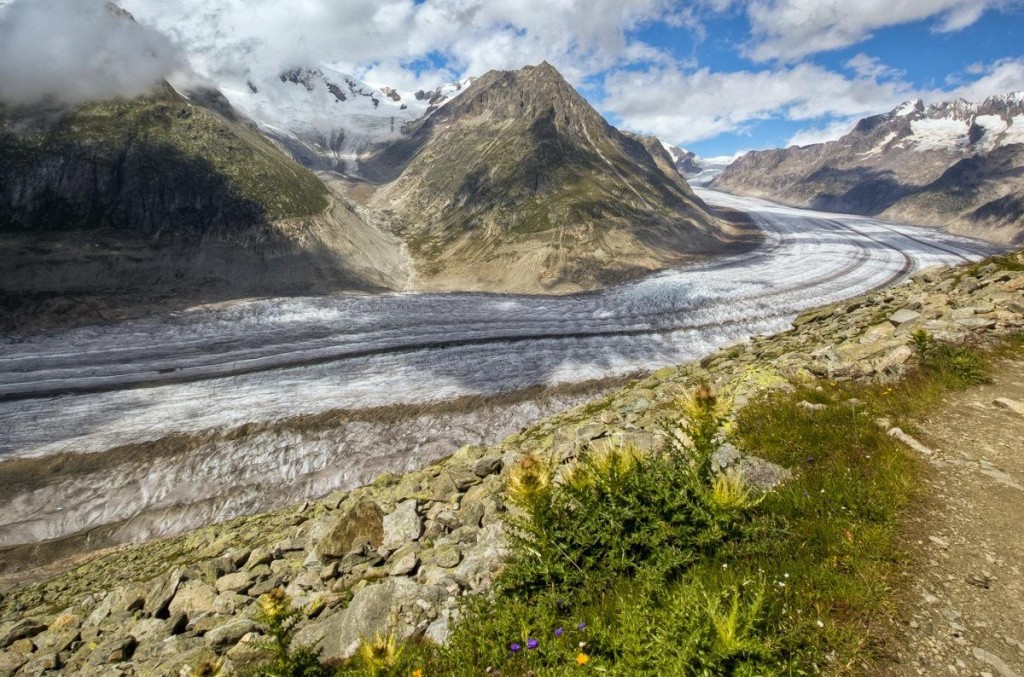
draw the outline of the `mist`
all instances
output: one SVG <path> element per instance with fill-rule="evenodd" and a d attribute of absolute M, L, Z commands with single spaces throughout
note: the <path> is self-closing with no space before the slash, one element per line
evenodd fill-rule
<path fill-rule="evenodd" d="M 31 104 L 45 101 L 72 104 L 118 97 L 135 97 L 148 92 L 163 79 L 184 68 L 185 61 L 178 47 L 157 30 L 138 23 L 128 14 L 102 0 L 16 0 L 12 3 L 0 3 L 0 99 L 13 104 Z"/>

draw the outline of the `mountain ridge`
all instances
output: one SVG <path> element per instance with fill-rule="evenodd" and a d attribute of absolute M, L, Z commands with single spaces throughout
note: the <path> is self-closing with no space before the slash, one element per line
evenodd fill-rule
<path fill-rule="evenodd" d="M 796 206 L 869 215 L 903 222 L 930 225 L 1000 243 L 1022 242 L 1024 231 L 1024 92 L 1016 92 L 973 103 L 960 99 L 925 106 L 921 100 L 905 102 L 888 113 L 862 119 L 842 138 L 825 143 L 748 153 L 731 164 L 711 185 L 727 191 L 767 197 Z"/>
<path fill-rule="evenodd" d="M 490 71 L 439 111 L 410 127 L 408 136 L 363 163 L 364 175 L 380 184 L 366 204 L 382 212 L 392 228 L 404 238 L 419 261 L 416 281 L 431 288 L 459 288 L 478 280 L 512 291 L 573 290 L 592 288 L 699 256 L 724 251 L 736 233 L 711 214 L 667 162 L 660 166 L 640 141 L 627 137 L 606 122 L 547 62 L 517 71 Z"/>

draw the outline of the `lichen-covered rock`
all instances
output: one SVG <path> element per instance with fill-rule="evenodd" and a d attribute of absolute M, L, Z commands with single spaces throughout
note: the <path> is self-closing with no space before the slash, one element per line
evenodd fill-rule
<path fill-rule="evenodd" d="M 326 533 L 316 542 L 316 551 L 323 557 L 343 557 L 361 544 L 366 544 L 374 550 L 381 545 L 384 535 L 384 515 L 379 506 L 373 500 L 363 499 L 341 510 L 339 514 L 332 517 Z"/>
<path fill-rule="evenodd" d="M 296 641 L 301 643 L 320 642 L 323 659 L 340 659 L 349 657 L 355 652 L 362 638 L 392 633 L 397 639 L 404 639 L 427 628 L 428 611 L 439 606 L 448 595 L 441 587 L 421 585 L 407 578 L 392 578 L 378 584 L 367 586 L 355 593 L 347 609 L 308 626 L 298 633 Z"/>
<path fill-rule="evenodd" d="M 145 598 L 143 608 L 148 615 L 160 617 L 164 615 L 177 590 L 182 578 L 182 569 L 175 569 L 156 579 Z"/>
<path fill-rule="evenodd" d="M 200 614 L 214 612 L 217 598 L 217 591 L 211 586 L 201 581 L 191 579 L 180 586 L 168 607 L 168 612 L 172 616 L 182 611 L 190 617 Z"/>
<path fill-rule="evenodd" d="M 207 644 L 216 651 L 225 651 L 234 646 L 246 635 L 256 630 L 257 626 L 253 621 L 247 618 L 241 617 L 219 625 L 206 633 L 204 637 Z"/>
<path fill-rule="evenodd" d="M 417 511 L 418 502 L 413 499 L 400 503 L 395 511 L 383 518 L 383 536 L 382 545 L 389 550 L 395 550 L 407 543 L 419 539 L 423 531 L 423 521 Z"/>

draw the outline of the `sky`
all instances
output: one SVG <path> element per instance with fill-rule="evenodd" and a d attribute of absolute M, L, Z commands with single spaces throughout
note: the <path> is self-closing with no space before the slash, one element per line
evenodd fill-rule
<path fill-rule="evenodd" d="M 556 66 L 616 127 L 654 135 L 710 158 L 747 150 L 810 143 L 838 137 L 862 117 L 890 110 L 905 100 L 922 98 L 929 102 L 961 96 L 973 100 L 1024 88 L 1024 0 L 519 0 L 120 0 L 137 19 L 140 28 L 114 36 L 101 34 L 103 19 L 82 20 L 83 7 L 102 8 L 103 0 L 0 0 L 0 95 L 14 87 L 29 91 L 62 91 L 77 84 L 78 89 L 122 79 L 133 85 L 157 67 L 180 71 L 183 65 L 216 83 L 236 82 L 299 65 L 325 63 L 369 82 L 413 91 L 494 69 L 512 69 L 546 60 Z M 126 58 L 123 47 L 143 45 L 139 58 Z M 43 30 L 46 41 L 30 31 L 57 24 L 62 30 Z M 26 63 L 48 64 L 38 76 Z M 11 16 L 20 5 L 20 23 L 12 26 Z M 76 75 L 59 81 L 66 70 Z"/>

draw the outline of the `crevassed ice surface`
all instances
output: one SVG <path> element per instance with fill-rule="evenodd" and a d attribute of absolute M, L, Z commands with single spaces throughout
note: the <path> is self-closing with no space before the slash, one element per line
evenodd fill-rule
<path fill-rule="evenodd" d="M 767 233 L 766 242 L 757 251 L 662 273 L 603 292 L 562 297 L 517 296 L 494 294 L 419 294 L 271 299 L 238 303 L 214 310 L 190 311 L 0 343 L 0 457 L 34 456 L 65 451 L 90 452 L 129 442 L 155 439 L 173 432 L 225 427 L 336 409 L 355 409 L 513 391 L 534 385 L 581 381 L 670 365 L 701 357 L 733 341 L 784 329 L 799 311 L 899 281 L 918 267 L 962 262 L 994 251 L 985 244 L 932 231 L 882 223 L 865 218 L 792 209 L 759 200 L 701 190 L 706 201 L 750 212 Z"/>

